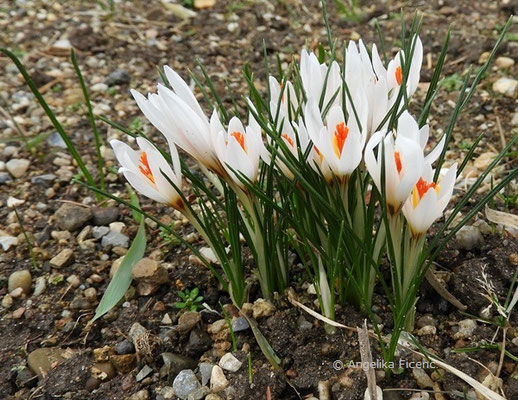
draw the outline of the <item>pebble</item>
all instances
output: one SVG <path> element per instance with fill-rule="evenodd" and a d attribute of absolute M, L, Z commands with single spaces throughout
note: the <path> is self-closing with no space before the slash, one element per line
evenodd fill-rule
<path fill-rule="evenodd" d="M 110 230 L 108 227 L 104 226 L 94 226 L 92 229 L 92 234 L 93 238 L 98 239 L 104 236 L 110 232 Z"/>
<path fill-rule="evenodd" d="M 97 362 L 92 365 L 91 369 L 92 377 L 93 377 L 102 381 L 107 381 L 115 377 L 117 373 L 112 363 L 108 362 Z"/>
<path fill-rule="evenodd" d="M 139 382 L 141 381 L 148 376 L 153 372 L 152 368 L 147 365 L 144 365 L 144 366 L 139 372 L 136 377 L 136 381 Z"/>
<path fill-rule="evenodd" d="M 433 382 L 432 380 L 426 372 L 421 368 L 412 368 L 411 370 L 414 378 L 418 386 L 422 389 L 429 388 L 433 388 Z"/>
<path fill-rule="evenodd" d="M 472 226 L 466 225 L 461 228 L 456 234 L 456 239 L 460 247 L 465 250 L 470 250 L 481 247 L 484 243 L 484 239 L 481 232 L 478 228 Z"/>
<path fill-rule="evenodd" d="M 12 179 L 10 175 L 6 172 L 0 172 L 0 184 L 5 184 L 12 181 Z"/>
<path fill-rule="evenodd" d="M 73 274 L 74 275 L 71 275 L 66 279 L 69 284 L 74 288 L 75 288 L 79 287 L 81 283 L 79 278 L 77 275 Z"/>
<path fill-rule="evenodd" d="M 474 320 L 470 319 L 466 319 L 459 322 L 459 329 L 453 336 L 454 339 L 467 339 L 471 338 L 472 335 L 477 326 L 476 322 Z"/>
<path fill-rule="evenodd" d="M 437 328 L 434 326 L 430 325 L 426 325 L 419 329 L 418 329 L 417 334 L 418 336 L 422 336 L 435 335 L 437 332 Z"/>
<path fill-rule="evenodd" d="M 18 178 L 23 176 L 26 172 L 30 165 L 30 161 L 26 159 L 10 159 L 6 164 L 6 168 L 9 173 L 15 178 Z"/>
<path fill-rule="evenodd" d="M 313 325 L 308 321 L 301 315 L 297 320 L 297 325 L 299 330 L 304 331 L 306 331 L 312 329 Z"/>
<path fill-rule="evenodd" d="M 30 292 L 32 281 L 32 276 L 29 270 L 19 270 L 21 271 L 16 271 L 12 273 L 9 277 L 8 282 L 8 292 L 11 292 L 18 288 L 22 288 L 24 293 L 28 295 Z"/>
<path fill-rule="evenodd" d="M 129 238 L 127 235 L 110 230 L 110 232 L 109 233 L 102 237 L 102 241 L 101 243 L 103 247 L 110 246 L 119 246 L 121 247 L 128 248 L 129 244 Z"/>
<path fill-rule="evenodd" d="M 203 362 L 199 364 L 199 370 L 202 380 L 202 386 L 206 386 L 209 381 L 210 381 L 212 372 L 214 365 L 215 364 L 204 362 Z"/>
<path fill-rule="evenodd" d="M 217 365 L 215 365 L 212 369 L 210 381 L 210 388 L 212 392 L 217 393 L 221 392 L 227 387 L 229 383 L 221 367 Z"/>
<path fill-rule="evenodd" d="M 183 400 L 187 400 L 190 394 L 194 392 L 200 390 L 201 386 L 195 375 L 193 371 L 189 369 L 187 369 L 179 372 L 173 382 L 173 389 L 176 396 Z"/>
<path fill-rule="evenodd" d="M 56 365 L 64 360 L 63 355 L 65 354 L 65 350 L 55 347 L 51 348 L 40 348 L 33 351 L 28 355 L 27 362 L 29 367 L 32 372 L 36 374 L 40 378 L 48 373 L 48 371 Z"/>
<path fill-rule="evenodd" d="M 512 118 L 511 121 L 511 125 L 516 126 L 518 126 L 518 113 L 514 113 Z"/>
<path fill-rule="evenodd" d="M 75 310 L 83 310 L 91 308 L 91 305 L 85 297 L 81 296 L 77 296 L 73 298 L 73 299 L 70 303 L 70 309 Z"/>
<path fill-rule="evenodd" d="M 208 350 L 212 347 L 212 340 L 208 333 L 204 330 L 195 328 L 191 331 L 189 337 L 186 347 L 186 351 L 191 355 L 194 354 L 197 356 Z"/>
<path fill-rule="evenodd" d="M 13 298 L 18 298 L 22 296 L 24 292 L 24 290 L 20 287 L 17 288 L 13 290 L 13 291 L 9 293 Z"/>
<path fill-rule="evenodd" d="M 221 397 L 216 394 L 210 393 L 212 394 L 208 394 L 205 398 L 205 400 L 224 400 Z"/>
<path fill-rule="evenodd" d="M 47 142 L 49 146 L 54 147 L 65 149 L 67 148 L 67 146 L 65 142 L 61 136 L 57 131 L 55 131 L 47 138 Z"/>
<path fill-rule="evenodd" d="M 13 299 L 11 295 L 7 294 L 2 298 L 1 306 L 7 309 L 11 307 L 13 303 Z"/>
<path fill-rule="evenodd" d="M 52 174 L 45 174 L 41 175 L 35 176 L 31 178 L 31 183 L 36 184 L 43 185 L 47 185 L 51 183 L 56 179 L 56 175 Z"/>
<path fill-rule="evenodd" d="M 518 80 L 513 79 L 505 77 L 501 77 L 496 81 L 494 82 L 492 87 L 495 92 L 502 94 L 508 97 L 515 98 L 518 93 Z"/>
<path fill-rule="evenodd" d="M 97 292 L 95 288 L 91 287 L 89 288 L 88 288 L 84 291 L 84 295 L 88 302 L 93 303 L 97 302 Z"/>
<path fill-rule="evenodd" d="M 124 339 L 124 340 L 120 342 L 115 346 L 115 350 L 116 354 L 121 355 L 131 354 L 135 353 L 135 348 L 132 342 L 126 339 Z"/>
<path fill-rule="evenodd" d="M 165 399 L 174 399 L 175 395 L 174 394 L 174 389 L 170 386 L 166 386 L 162 388 L 161 393 L 162 397 Z"/>
<path fill-rule="evenodd" d="M 144 389 L 141 390 L 135 393 L 130 397 L 129 396 L 129 400 L 149 400 L 149 394 L 148 390 Z"/>
<path fill-rule="evenodd" d="M 15 198 L 15 197 L 10 196 L 7 200 L 7 207 L 11 208 L 16 207 L 18 207 L 24 204 L 25 202 L 25 200 Z"/>
<path fill-rule="evenodd" d="M 133 266 L 132 273 L 132 277 L 138 282 L 142 282 L 149 283 L 155 285 L 160 285 L 168 282 L 169 280 L 168 272 L 158 261 L 145 257 L 140 260 Z"/>
<path fill-rule="evenodd" d="M 74 254 L 73 250 L 66 248 L 68 249 L 64 249 L 49 261 L 50 265 L 55 268 L 58 269 L 65 267 L 72 263 L 74 259 Z"/>
<path fill-rule="evenodd" d="M 266 300 L 262 299 L 257 299 L 254 303 L 252 307 L 253 318 L 258 319 L 271 316 L 275 311 L 275 307 L 271 303 Z"/>
<path fill-rule="evenodd" d="M 180 334 L 185 334 L 189 332 L 200 322 L 201 318 L 200 314 L 195 311 L 188 311 L 179 316 L 178 322 L 178 330 Z"/>
<path fill-rule="evenodd" d="M 109 86 L 119 85 L 126 84 L 130 82 L 131 78 L 130 74 L 125 70 L 120 68 L 117 68 L 108 75 L 104 83 Z"/>
<path fill-rule="evenodd" d="M 227 321 L 224 319 L 220 319 L 211 324 L 208 328 L 208 332 L 211 334 L 216 334 L 220 332 L 228 327 Z"/>
<path fill-rule="evenodd" d="M 197 363 L 194 359 L 178 354 L 167 352 L 161 353 L 162 359 L 164 364 L 160 372 L 162 376 L 174 376 L 183 370 L 190 370 L 196 368 Z"/>
<path fill-rule="evenodd" d="M 90 90 L 93 92 L 106 92 L 108 89 L 108 85 L 104 83 L 96 83 L 90 87 Z"/>
<path fill-rule="evenodd" d="M 165 325 L 172 325 L 173 322 L 171 318 L 167 312 L 162 319 L 161 322 L 161 323 Z"/>
<path fill-rule="evenodd" d="M 44 277 L 42 276 L 41 276 L 37 278 L 36 279 L 33 295 L 35 297 L 40 295 L 45 291 L 46 287 L 46 281 Z"/>
<path fill-rule="evenodd" d="M 499 69 L 508 69 L 514 66 L 515 62 L 513 58 L 501 56 L 496 59 L 495 63 Z"/>
<path fill-rule="evenodd" d="M 240 368 L 242 366 L 242 362 L 237 359 L 232 353 L 226 353 L 220 360 L 218 364 L 220 367 L 228 371 L 233 372 L 237 372 Z"/>
<path fill-rule="evenodd" d="M 93 221 L 94 225 L 101 226 L 109 225 L 117 220 L 119 216 L 119 209 L 116 207 L 96 207 L 92 209 L 93 217 Z M 116 229 L 111 229 L 114 230 Z"/>
<path fill-rule="evenodd" d="M 238 332 L 246 330 L 250 328 L 249 324 L 245 317 L 239 317 L 232 322 L 232 328 L 234 332 Z"/>
<path fill-rule="evenodd" d="M 61 206 L 55 213 L 55 219 L 57 227 L 62 230 L 73 231 L 77 230 L 83 227 L 92 217 L 92 213 L 91 209 L 87 207 L 83 207 L 71 204 L 66 203 Z"/>
<path fill-rule="evenodd" d="M 2 234 L 1 236 L 0 234 L 0 244 L 2 247 L 3 251 L 8 251 L 11 246 L 17 246 L 18 244 L 18 239 L 15 237 L 7 235 Z"/>
<path fill-rule="evenodd" d="M 492 229 L 490 225 L 484 220 L 482 219 L 478 219 L 480 220 L 477 220 L 471 225 L 477 228 L 483 235 L 489 235 L 492 233 Z"/>
<path fill-rule="evenodd" d="M 415 393 L 408 399 L 411 400 L 429 400 L 430 398 L 430 396 L 428 392 L 417 392 L 419 393 Z"/>
<path fill-rule="evenodd" d="M 13 311 L 12 315 L 14 319 L 20 319 L 23 315 L 25 311 L 25 308 L 23 307 L 21 307 Z"/>

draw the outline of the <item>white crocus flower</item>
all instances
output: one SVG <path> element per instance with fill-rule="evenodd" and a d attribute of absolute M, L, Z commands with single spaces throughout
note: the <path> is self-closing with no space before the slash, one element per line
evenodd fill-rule
<path fill-rule="evenodd" d="M 157 94 L 148 94 L 147 98 L 135 90 L 130 91 L 147 119 L 166 137 L 170 145 L 174 143 L 185 151 L 192 157 L 210 170 L 221 175 L 223 172 L 222 167 L 218 160 L 211 135 L 209 121 L 191 90 L 184 80 L 170 67 L 165 66 L 164 71 L 172 90 L 159 83 Z"/>
<path fill-rule="evenodd" d="M 249 125 L 245 128 L 242 123 L 237 117 L 233 117 L 228 124 L 228 130 L 225 130 L 214 110 L 210 122 L 211 134 L 214 136 L 216 152 L 220 162 L 224 167 L 228 175 L 237 185 L 243 188 L 245 187 L 239 176 L 241 174 L 251 182 L 255 182 L 258 179 L 260 159 L 262 158 L 265 162 L 269 162 L 269 157 L 261 137 L 261 129 L 259 125 L 252 115 L 249 116 Z"/>
<path fill-rule="evenodd" d="M 346 122 L 341 106 L 336 105 L 332 106 L 326 118 L 323 122 L 315 99 L 309 99 L 305 111 L 306 125 L 309 135 L 313 142 L 335 176 L 347 179 L 358 166 L 361 162 L 363 149 L 365 144 L 366 136 L 362 132 L 358 123 L 356 116 L 351 114 Z M 357 107 L 358 118 L 362 126 L 366 126 L 366 118 L 367 120 L 366 108 L 361 106 L 359 101 Z"/>
<path fill-rule="evenodd" d="M 271 76 L 269 77 L 270 99 L 271 97 L 270 107 L 270 111 L 274 118 L 277 112 L 278 108 L 287 116 L 294 112 L 296 112 L 299 105 L 298 99 L 293 85 L 290 81 L 286 81 L 283 88 L 279 83 L 275 77 Z"/>
<path fill-rule="evenodd" d="M 404 123 L 409 121 L 404 119 L 398 122 L 398 127 L 396 137 L 394 140 L 394 133 L 387 133 L 383 131 L 376 132 L 371 138 L 367 144 L 365 150 L 365 164 L 378 190 L 382 192 L 381 182 L 382 172 L 382 168 L 384 168 L 386 201 L 389 212 L 393 215 L 398 213 L 414 187 L 421 176 L 425 161 L 422 148 L 419 142 L 408 136 L 416 137 L 420 134 L 416 124 L 408 126 Z M 378 147 L 378 151 L 377 158 L 374 154 L 374 148 Z M 406 130 L 414 128 L 418 131 L 411 133 Z M 384 154 L 382 154 L 382 149 L 384 149 Z"/>
<path fill-rule="evenodd" d="M 306 50 L 302 50 L 300 60 L 300 75 L 305 93 L 307 98 L 315 98 L 319 103 L 323 92 L 324 96 L 323 107 L 326 108 L 336 94 L 332 104 L 340 104 L 342 97 L 341 91 L 342 89 L 342 79 L 339 64 L 334 60 L 329 67 L 325 62 L 321 64 L 314 53 L 310 53 Z"/>
<path fill-rule="evenodd" d="M 176 147 L 172 146 L 170 147 L 173 169 L 168 163 L 159 151 L 147 140 L 141 137 L 137 137 L 137 143 L 140 149 L 136 151 L 125 143 L 115 139 L 110 141 L 116 157 L 121 165 L 119 172 L 122 172 L 133 188 L 147 197 L 161 203 L 169 204 L 178 209 L 182 209 L 183 205 L 182 198 L 169 180 L 178 188 L 181 188 L 182 178 L 180 162 Z"/>
<path fill-rule="evenodd" d="M 437 183 L 433 182 L 434 171 L 429 164 L 425 164 L 422 175 L 417 182 L 412 191 L 411 195 L 405 203 L 402 210 L 414 236 L 424 235 L 436 219 L 441 217 L 443 212 L 451 198 L 456 178 L 457 164 L 455 163 L 447 170 L 442 178 Z"/>

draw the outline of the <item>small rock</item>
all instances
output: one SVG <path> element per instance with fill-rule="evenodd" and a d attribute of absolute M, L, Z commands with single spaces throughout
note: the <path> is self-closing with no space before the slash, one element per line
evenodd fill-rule
<path fill-rule="evenodd" d="M 297 320 L 297 325 L 300 330 L 303 331 L 311 330 L 313 327 L 314 326 L 301 315 Z"/>
<path fill-rule="evenodd" d="M 88 288 L 84 291 L 84 295 L 88 302 L 93 303 L 97 302 L 97 293 L 95 288 L 91 287 L 89 288 Z"/>
<path fill-rule="evenodd" d="M 205 362 L 199 364 L 199 370 L 202 380 L 202 386 L 206 386 L 210 380 L 211 379 L 212 371 L 214 364 Z"/>
<path fill-rule="evenodd" d="M 17 371 L 16 380 L 16 385 L 21 388 L 25 386 L 30 387 L 37 385 L 37 381 L 33 379 L 31 379 L 35 377 L 35 375 L 29 368 L 23 367 Z"/>
<path fill-rule="evenodd" d="M 6 172 L 0 172 L 0 184 L 5 184 L 12 181 L 12 179 L 10 175 Z"/>
<path fill-rule="evenodd" d="M 173 389 L 176 396 L 183 400 L 187 400 L 190 394 L 200 389 L 201 386 L 192 370 L 188 369 L 179 372 L 173 382 Z"/>
<path fill-rule="evenodd" d="M 161 394 L 162 396 L 165 400 L 174 399 L 174 397 L 175 397 L 173 388 L 170 386 L 166 386 L 162 388 Z"/>
<path fill-rule="evenodd" d="M 46 281 L 44 277 L 43 276 L 39 276 L 41 277 L 36 278 L 35 286 L 33 294 L 34 297 L 36 297 L 40 295 L 45 291 L 46 287 Z"/>
<path fill-rule="evenodd" d="M 8 294 L 6 294 L 3 298 L 1 303 L 2 307 L 6 308 L 7 309 L 11 307 L 13 303 L 13 298 Z"/>
<path fill-rule="evenodd" d="M 40 348 L 31 352 L 28 356 L 27 361 L 28 365 L 32 372 L 36 374 L 40 378 L 47 374 L 49 370 L 64 360 L 63 356 L 66 351 L 59 348 Z"/>
<path fill-rule="evenodd" d="M 54 131 L 47 139 L 47 143 L 52 147 L 56 147 L 64 149 L 68 148 L 65 142 L 61 136 L 57 131 Z"/>
<path fill-rule="evenodd" d="M 18 244 L 18 239 L 15 237 L 8 235 L 2 235 L 4 234 L 0 235 L 0 244 L 2 247 L 3 251 L 8 251 L 11 246 L 17 246 Z"/>
<path fill-rule="evenodd" d="M 73 298 L 73 299 L 70 303 L 70 309 L 75 310 L 81 310 L 90 309 L 92 306 L 90 302 L 85 298 L 82 296 L 77 296 Z"/>
<path fill-rule="evenodd" d="M 139 382 L 141 381 L 152 373 L 154 371 L 148 365 L 144 365 L 144 366 L 139 372 L 136 377 L 136 381 Z"/>
<path fill-rule="evenodd" d="M 216 0 L 194 0 L 194 8 L 199 9 L 203 9 L 212 7 L 216 4 Z"/>
<path fill-rule="evenodd" d="M 49 262 L 51 266 L 57 269 L 59 269 L 67 266 L 72 263 L 72 262 L 74 258 L 74 254 L 73 250 L 66 248 L 68 249 L 63 249 L 59 254 L 52 258 Z"/>
<path fill-rule="evenodd" d="M 64 204 L 56 211 L 55 216 L 56 225 L 62 230 L 66 230 L 71 232 L 77 230 L 81 228 L 91 219 L 92 215 L 92 211 L 88 208 L 66 203 Z"/>
<path fill-rule="evenodd" d="M 104 236 L 110 232 L 110 230 L 108 227 L 104 226 L 94 226 L 92 229 L 92 234 L 93 238 L 98 239 Z"/>
<path fill-rule="evenodd" d="M 213 334 L 217 334 L 227 328 L 228 328 L 228 324 L 226 320 L 224 319 L 220 319 L 209 325 L 208 329 L 208 333 Z"/>
<path fill-rule="evenodd" d="M 120 233 L 109 230 L 111 231 L 106 235 L 102 237 L 102 242 L 101 242 L 103 247 L 110 246 L 118 246 L 126 248 L 128 248 L 129 242 L 129 238 L 127 235 Z"/>
<path fill-rule="evenodd" d="M 472 335 L 477 326 L 476 322 L 474 320 L 470 319 L 466 319 L 459 322 L 459 330 L 453 336 L 454 339 L 467 339 L 471 338 Z"/>
<path fill-rule="evenodd" d="M 195 311 L 188 311 L 180 315 L 178 322 L 178 330 L 180 334 L 185 334 L 189 332 L 200 322 L 201 318 L 199 313 Z"/>
<path fill-rule="evenodd" d="M 518 80 L 513 79 L 505 77 L 500 78 L 494 82 L 492 87 L 495 92 L 502 94 L 508 97 L 515 98 L 517 94 L 518 86 Z"/>
<path fill-rule="evenodd" d="M 149 400 L 149 393 L 147 389 L 143 389 L 133 394 L 129 399 L 130 400 Z"/>
<path fill-rule="evenodd" d="M 483 235 L 489 235 L 492 233 L 492 229 L 490 225 L 484 220 L 482 219 L 478 219 L 480 220 L 477 220 L 471 225 L 477 228 Z"/>
<path fill-rule="evenodd" d="M 212 347 L 212 340 L 208 333 L 204 329 L 194 328 L 190 333 L 188 341 L 185 347 L 187 354 L 194 357 L 198 357 L 206 351 Z"/>
<path fill-rule="evenodd" d="M 217 393 L 221 392 L 222 391 L 227 387 L 229 383 L 221 367 L 217 365 L 215 365 L 212 369 L 211 377 L 210 382 L 210 388 L 212 392 Z"/>
<path fill-rule="evenodd" d="M 143 337 L 142 336 L 147 334 L 147 329 L 137 322 L 135 322 L 130 329 L 129 334 L 129 336 L 134 346 L 139 337 Z"/>
<path fill-rule="evenodd" d="M 126 339 L 124 339 L 124 340 L 120 342 L 115 346 L 115 350 L 116 354 L 121 355 L 131 354 L 135 353 L 135 348 L 132 342 Z"/>
<path fill-rule="evenodd" d="M 126 84 L 130 82 L 131 78 L 130 74 L 125 70 L 120 68 L 118 68 L 112 72 L 108 75 L 105 81 L 105 84 L 109 86 L 120 85 Z"/>
<path fill-rule="evenodd" d="M 23 307 L 21 307 L 13 311 L 12 315 L 14 319 L 20 319 L 23 315 L 25 311 L 25 308 Z"/>
<path fill-rule="evenodd" d="M 136 354 L 126 354 L 120 355 L 111 355 L 110 358 L 111 363 L 114 365 L 117 371 L 123 374 L 129 373 L 134 367 L 136 363 L 137 359 Z"/>
<path fill-rule="evenodd" d="M 25 202 L 25 200 L 15 198 L 15 197 L 10 196 L 7 200 L 7 207 L 11 208 L 16 207 L 18 207 L 24 204 Z"/>
<path fill-rule="evenodd" d="M 425 371 L 421 368 L 412 368 L 411 370 L 414 378 L 418 386 L 422 389 L 429 388 L 433 388 L 433 382 L 432 380 Z"/>
<path fill-rule="evenodd" d="M 73 274 L 74 275 L 70 275 L 66 280 L 73 288 L 75 288 L 79 287 L 81 283 L 80 279 L 77 275 Z"/>
<path fill-rule="evenodd" d="M 109 362 L 96 362 L 91 368 L 91 373 L 93 377 L 102 381 L 107 381 L 115 377 L 117 373 L 113 365 Z"/>
<path fill-rule="evenodd" d="M 51 183 L 56 179 L 56 175 L 52 174 L 45 174 L 41 175 L 35 176 L 31 178 L 31 183 L 36 184 L 43 185 L 47 185 Z"/>
<path fill-rule="evenodd" d="M 119 209 L 116 207 L 106 207 L 102 208 L 100 207 L 96 207 L 92 209 L 93 215 L 93 221 L 94 225 L 101 226 L 106 226 L 113 222 L 117 220 L 119 216 Z"/>
<path fill-rule="evenodd" d="M 110 356 L 114 354 L 114 349 L 109 346 L 105 346 L 101 348 L 97 348 L 93 350 L 93 355 L 96 362 L 105 362 L 109 361 L 110 357 Z"/>
<path fill-rule="evenodd" d="M 173 322 L 171 318 L 167 312 L 162 319 L 161 322 L 161 323 L 165 325 L 171 325 Z"/>
<path fill-rule="evenodd" d="M 233 372 L 237 372 L 240 368 L 242 366 L 242 362 L 237 359 L 232 353 L 226 353 L 220 360 L 218 364 L 222 368 L 228 371 Z"/>
<path fill-rule="evenodd" d="M 125 225 L 123 222 L 119 222 L 115 221 L 117 222 L 111 222 L 109 225 L 110 230 L 118 233 L 122 233 L 126 226 Z"/>
<path fill-rule="evenodd" d="M 159 285 L 169 282 L 169 278 L 167 270 L 157 261 L 149 258 L 143 258 L 133 266 L 132 273 L 132 277 L 138 282 L 144 282 Z"/>
<path fill-rule="evenodd" d="M 51 233 L 51 237 L 57 241 L 61 241 L 65 242 L 69 240 L 71 236 L 70 232 L 68 231 L 52 231 Z"/>
<path fill-rule="evenodd" d="M 91 86 L 90 89 L 93 92 L 106 92 L 108 88 L 108 85 L 104 83 L 100 82 Z"/>
<path fill-rule="evenodd" d="M 419 393 L 415 393 L 408 399 L 411 400 L 429 400 L 430 398 L 430 396 L 428 392 L 417 392 Z"/>
<path fill-rule="evenodd" d="M 26 159 L 10 159 L 6 164 L 6 168 L 9 173 L 15 178 L 18 178 L 23 176 L 26 172 L 30 165 L 30 161 Z"/>
<path fill-rule="evenodd" d="M 177 374 L 183 370 L 190 370 L 196 368 L 197 362 L 190 358 L 182 355 L 165 352 L 161 354 L 163 361 L 164 365 L 161 370 L 161 376 L 173 376 Z"/>
<path fill-rule="evenodd" d="M 18 298 L 22 296 L 24 292 L 24 290 L 20 287 L 17 288 L 13 290 L 13 291 L 9 293 L 13 298 Z"/>
<path fill-rule="evenodd" d="M 501 69 L 508 69 L 514 66 L 515 63 L 514 59 L 507 57 L 501 56 L 497 58 L 495 62 L 498 68 Z"/>
<path fill-rule="evenodd" d="M 254 303 L 252 309 L 253 313 L 253 317 L 254 319 L 258 319 L 271 316 L 275 312 L 275 308 L 271 303 L 266 300 L 262 299 L 257 299 Z"/>
<path fill-rule="evenodd" d="M 511 123 L 514 126 L 518 126 L 518 113 L 514 113 L 512 118 Z"/>
<path fill-rule="evenodd" d="M 247 320 L 243 317 L 239 317 L 232 322 L 232 328 L 234 332 L 238 332 L 246 330 L 250 328 L 250 327 Z"/>
<path fill-rule="evenodd" d="M 484 243 L 484 239 L 479 229 L 472 226 L 466 225 L 461 228 L 456 234 L 457 241 L 462 249 L 466 250 L 470 250 L 481 247 Z"/>
<path fill-rule="evenodd" d="M 418 336 L 422 336 L 435 335 L 437 332 L 437 328 L 434 326 L 430 325 L 426 325 L 419 329 L 418 329 L 417 334 Z"/>
<path fill-rule="evenodd" d="M 216 394 L 210 393 L 212 394 L 208 394 L 205 398 L 205 400 L 224 400 L 221 397 Z"/>
<path fill-rule="evenodd" d="M 30 292 L 32 281 L 32 277 L 30 271 L 26 270 L 19 270 L 21 271 L 16 271 L 12 273 L 9 277 L 8 282 L 8 292 L 11 292 L 18 288 L 22 288 L 24 293 L 28 295 Z"/>

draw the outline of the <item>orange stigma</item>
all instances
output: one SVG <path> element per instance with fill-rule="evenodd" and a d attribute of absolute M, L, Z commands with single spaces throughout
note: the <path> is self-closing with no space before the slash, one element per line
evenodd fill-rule
<path fill-rule="evenodd" d="M 401 85 L 402 79 L 402 70 L 401 66 L 398 66 L 396 69 L 395 73 L 395 77 L 398 85 Z"/>
<path fill-rule="evenodd" d="M 432 188 L 436 190 L 438 189 L 438 187 L 435 182 L 432 182 L 428 183 L 421 177 L 418 181 L 412 193 L 412 202 L 414 209 L 425 194 L 426 194 L 428 190 Z"/>
<path fill-rule="evenodd" d="M 396 167 L 398 174 L 401 173 L 402 167 L 402 161 L 401 163 L 400 153 L 397 151 L 395 151 L 394 154 L 394 156 Z"/>
<path fill-rule="evenodd" d="M 341 123 L 337 124 L 335 129 L 333 141 L 335 153 L 337 157 L 341 157 L 344 145 L 348 135 L 349 131 L 348 127 L 346 126 L 344 122 L 339 122 Z"/>
<path fill-rule="evenodd" d="M 231 135 L 232 136 L 236 139 L 239 144 L 244 151 L 247 152 L 247 151 L 245 143 L 245 137 L 244 137 L 243 133 L 236 131 L 234 132 L 232 132 Z"/>
<path fill-rule="evenodd" d="M 291 147 L 294 147 L 294 143 L 293 139 L 288 136 L 288 135 L 284 133 L 284 134 L 281 135 L 282 138 L 285 139 L 286 143 L 287 141 L 288 143 Z"/>
<path fill-rule="evenodd" d="M 140 156 L 140 161 L 141 165 L 138 167 L 141 173 L 149 180 L 154 184 L 155 184 L 155 180 L 149 165 L 146 152 L 142 152 Z"/>

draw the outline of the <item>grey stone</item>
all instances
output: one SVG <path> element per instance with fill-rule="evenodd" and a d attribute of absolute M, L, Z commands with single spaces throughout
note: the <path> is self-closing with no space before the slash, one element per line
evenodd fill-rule
<path fill-rule="evenodd" d="M 92 209 L 93 215 L 93 221 L 94 225 L 102 226 L 106 225 L 106 226 L 113 222 L 117 220 L 119 216 L 119 209 L 116 207 L 96 207 Z"/>
<path fill-rule="evenodd" d="M 188 311 L 182 314 L 181 314 L 178 320 L 178 330 L 181 334 L 185 334 L 189 332 L 200 322 L 201 318 L 200 314 L 195 311 Z"/>
<path fill-rule="evenodd" d="M 73 310 L 79 310 L 88 309 L 92 307 L 91 303 L 84 297 L 82 296 L 76 296 L 71 302 L 69 307 Z"/>
<path fill-rule="evenodd" d="M 412 368 L 411 370 L 414 378 L 419 388 L 423 389 L 428 388 L 433 388 L 433 382 L 429 375 L 421 368 Z"/>
<path fill-rule="evenodd" d="M 120 85 L 129 83 L 131 79 L 131 76 L 126 70 L 119 68 L 109 74 L 106 79 L 105 82 L 108 86 Z"/>
<path fill-rule="evenodd" d="M 45 174 L 41 175 L 35 176 L 31 178 L 31 183 L 35 184 L 46 185 L 50 184 L 51 183 L 56 179 L 56 175 L 52 174 Z"/>
<path fill-rule="evenodd" d="M 188 357 L 182 355 L 166 352 L 162 353 L 162 357 L 164 364 L 163 369 L 161 369 L 161 376 L 173 376 L 179 373 L 180 371 L 188 369 L 194 369 L 197 365 L 196 361 Z"/>
<path fill-rule="evenodd" d="M 239 317 L 232 322 L 232 328 L 234 332 L 238 332 L 246 330 L 250 328 L 248 322 L 245 317 Z"/>
<path fill-rule="evenodd" d="M 232 353 L 226 353 L 221 359 L 218 364 L 222 368 L 228 371 L 232 372 L 236 372 L 241 368 L 242 364 L 242 362 L 237 359 Z"/>
<path fill-rule="evenodd" d="M 138 382 L 142 381 L 145 378 L 150 375 L 153 371 L 148 365 L 144 365 L 144 367 L 140 370 L 135 379 Z"/>
<path fill-rule="evenodd" d="M 94 226 L 92 229 L 92 236 L 93 238 L 98 239 L 106 235 L 110 232 L 110 229 L 108 227 L 104 226 Z"/>
<path fill-rule="evenodd" d="M 64 204 L 56 211 L 55 216 L 56 225 L 62 230 L 74 231 L 79 229 L 83 227 L 92 217 L 92 211 L 89 209 L 91 208 L 83 207 L 71 204 Z"/>
<path fill-rule="evenodd" d="M 25 294 L 29 294 L 31 287 L 32 282 L 32 278 L 31 274 L 29 270 L 19 270 L 21 271 L 16 271 L 12 273 L 9 277 L 8 282 L 8 292 L 10 293 L 18 288 L 22 288 Z"/>
<path fill-rule="evenodd" d="M 72 262 L 74 258 L 74 254 L 73 250 L 66 248 L 68 249 L 64 249 L 58 254 L 49 261 L 50 265 L 55 268 L 59 269 L 67 266 Z"/>
<path fill-rule="evenodd" d="M 206 386 L 210 380 L 214 364 L 205 362 L 199 364 L 199 370 L 202 380 L 201 384 L 203 385 L 201 386 Z"/>
<path fill-rule="evenodd" d="M 513 79 L 505 77 L 501 77 L 496 81 L 494 82 L 492 87 L 495 92 L 502 94 L 508 97 L 515 98 L 518 93 L 518 80 Z"/>
<path fill-rule="evenodd" d="M 313 325 L 302 316 L 300 316 L 297 321 L 297 325 L 300 331 L 306 331 L 312 329 Z"/>
<path fill-rule="evenodd" d="M 47 143 L 52 147 L 56 147 L 64 149 L 68 148 L 65 142 L 57 131 L 54 131 L 47 139 Z"/>
<path fill-rule="evenodd" d="M 201 386 L 195 375 L 193 371 L 189 369 L 187 369 L 179 372 L 173 382 L 173 389 L 176 396 L 183 400 L 187 400 L 190 394 L 197 391 L 197 390 L 201 389 Z"/>
<path fill-rule="evenodd" d="M 102 246 L 105 247 L 110 245 L 113 246 L 119 246 L 124 248 L 128 248 L 129 242 L 129 238 L 127 235 L 120 233 L 112 231 L 111 230 L 108 234 L 102 237 Z"/>
<path fill-rule="evenodd" d="M 124 339 L 124 340 L 118 343 L 115 347 L 115 351 L 118 355 L 122 355 L 131 354 L 135 353 L 135 348 L 132 342 L 126 339 Z"/>
<path fill-rule="evenodd" d="M 461 228 L 456 234 L 457 241 L 462 249 L 467 250 L 471 250 L 478 247 L 482 246 L 484 243 L 484 239 L 479 229 L 473 226 L 466 225 Z"/>
<path fill-rule="evenodd" d="M 12 181 L 12 179 L 8 172 L 0 172 L 0 184 L 5 184 Z"/>

